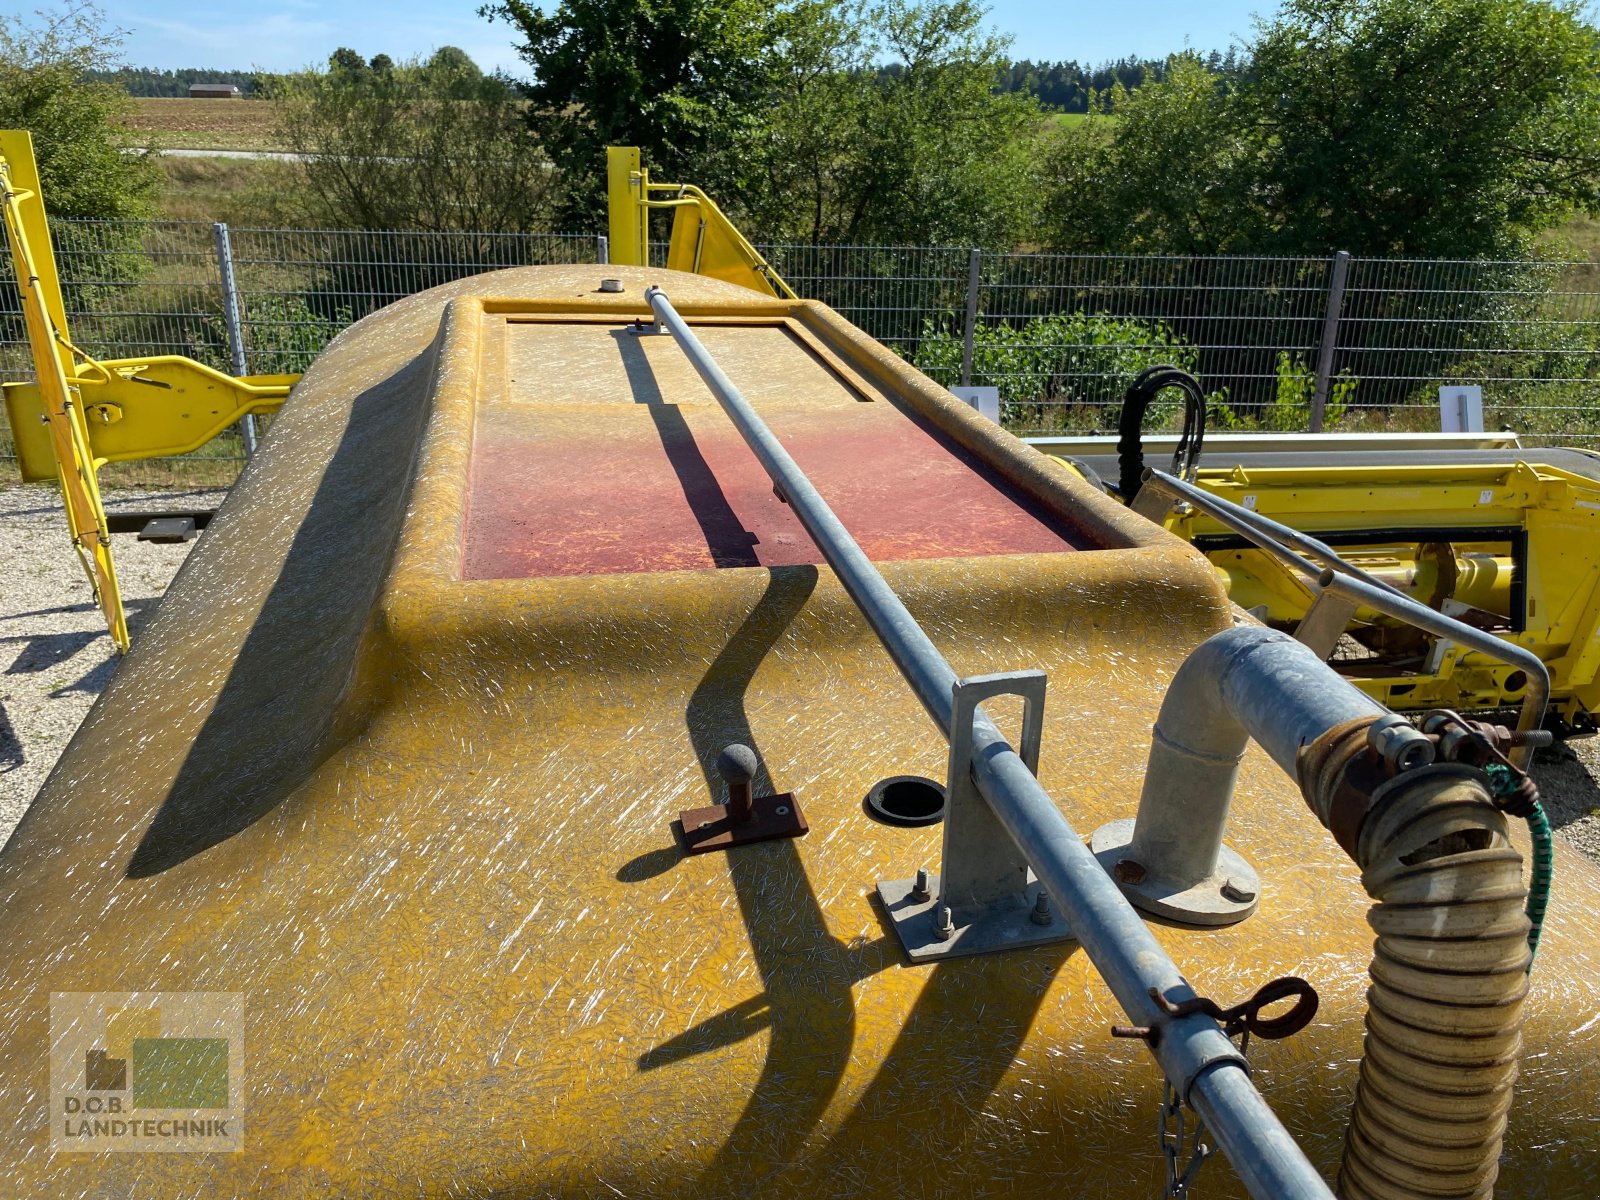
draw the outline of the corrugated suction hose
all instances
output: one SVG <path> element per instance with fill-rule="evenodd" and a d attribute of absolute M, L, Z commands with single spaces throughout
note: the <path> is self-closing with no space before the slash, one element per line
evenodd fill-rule
<path fill-rule="evenodd" d="M 1529 951 L 1521 857 L 1508 840 L 1505 815 L 1494 804 L 1481 771 L 1452 763 L 1426 767 L 1385 780 L 1366 752 L 1366 720 L 1333 729 L 1301 753 L 1300 780 L 1309 805 L 1357 862 L 1373 906 L 1368 919 L 1378 937 L 1371 969 L 1365 1050 L 1337 1193 L 1349 1200 L 1491 1196 L 1521 1048 L 1522 1003 L 1527 991 Z"/>

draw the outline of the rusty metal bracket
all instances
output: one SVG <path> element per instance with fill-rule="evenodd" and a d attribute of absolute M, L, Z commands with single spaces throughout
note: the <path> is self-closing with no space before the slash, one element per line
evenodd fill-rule
<path fill-rule="evenodd" d="M 681 812 L 679 816 L 686 852 L 690 855 L 725 849 L 754 842 L 804 836 L 810 829 L 794 793 L 755 797 L 752 793 L 752 782 L 758 763 L 755 753 L 744 745 L 734 744 L 725 749 L 717 760 L 717 768 L 728 786 L 729 800 L 727 805 L 713 805 Z"/>
<path fill-rule="evenodd" d="M 1019 756 L 1036 777 L 1042 738 L 1046 675 L 1036 670 L 985 675 L 959 680 L 954 684 L 941 871 L 920 887 L 917 879 L 879 881 L 877 891 L 911 960 L 917 962 L 1069 940 L 1072 936 L 1061 916 L 1051 911 L 1049 896 L 1033 876 L 1026 858 L 980 794 L 972 775 L 973 724 L 981 702 L 1003 694 L 1023 697 L 1024 711 Z"/>

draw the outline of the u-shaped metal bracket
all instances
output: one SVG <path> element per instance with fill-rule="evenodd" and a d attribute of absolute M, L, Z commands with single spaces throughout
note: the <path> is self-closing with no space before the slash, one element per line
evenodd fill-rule
<path fill-rule="evenodd" d="M 953 691 L 941 872 L 928 876 L 926 890 L 919 890 L 915 880 L 879 881 L 877 891 L 911 960 L 920 961 L 988 952 L 1071 939 L 1063 918 L 1051 911 L 1048 898 L 1033 878 L 1025 855 L 993 813 L 976 786 L 972 769 L 973 726 L 981 703 L 1000 695 L 1018 695 L 1025 701 L 1019 755 L 1036 776 L 1042 740 L 1046 676 L 1039 670 L 982 675 L 956 681 Z"/>

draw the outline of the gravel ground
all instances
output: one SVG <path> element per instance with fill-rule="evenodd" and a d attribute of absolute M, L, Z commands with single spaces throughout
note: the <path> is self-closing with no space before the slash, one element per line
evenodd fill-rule
<path fill-rule="evenodd" d="M 83 571 L 71 549 L 59 495 L 53 484 L 0 487 L 0 612 L 0 845 L 7 839 L 95 699 L 113 675 L 118 657 Z M 114 552 L 131 634 L 136 639 L 183 559 L 197 542 L 167 546 L 140 542 L 132 535 L 115 535 Z M 108 511 L 215 508 L 225 494 L 221 489 L 186 492 L 117 489 L 103 494 Z"/>
<path fill-rule="evenodd" d="M 70 550 L 58 494 L 51 486 L 0 487 L 0 562 L 5 563 L 0 590 L 0 845 L 7 839 L 94 700 L 113 675 L 118 659 L 80 566 Z M 1588 738 L 1541 751 L 1534 771 L 1552 821 L 1563 837 L 1598 862 L 1600 856 L 1600 738 Z M 140 542 L 132 535 L 118 535 L 114 548 L 132 635 L 136 638 L 188 551 L 196 544 L 160 545 Z M 114 489 L 104 494 L 108 511 L 215 508 L 225 493 L 216 489 L 181 492 Z"/>

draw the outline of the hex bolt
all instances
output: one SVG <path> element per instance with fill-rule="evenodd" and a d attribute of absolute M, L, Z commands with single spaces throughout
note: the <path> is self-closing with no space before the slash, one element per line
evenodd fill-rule
<path fill-rule="evenodd" d="M 1368 729 L 1367 741 L 1371 749 L 1382 757 L 1392 772 L 1397 774 L 1429 765 L 1435 760 L 1437 749 L 1432 739 L 1404 718 L 1392 713 L 1377 719 Z"/>
<path fill-rule="evenodd" d="M 935 937 L 941 941 L 949 940 L 954 934 L 953 914 L 951 908 L 946 905 L 938 908 L 934 931 Z"/>
<path fill-rule="evenodd" d="M 1253 889 L 1228 877 L 1221 886 L 1221 893 L 1225 900 L 1235 903 L 1248 903 L 1254 901 L 1257 897 L 1257 892 Z"/>
<path fill-rule="evenodd" d="M 930 882 L 928 871 L 924 868 L 918 868 L 914 883 L 910 893 L 912 899 L 919 902 L 925 902 L 931 898 Z"/>
<path fill-rule="evenodd" d="M 1050 908 L 1050 899 L 1048 891 L 1041 886 L 1030 914 L 1031 923 L 1042 926 L 1051 924 L 1053 920 Z"/>
<path fill-rule="evenodd" d="M 729 797 L 727 804 L 730 818 L 736 823 L 748 823 L 752 814 L 752 795 L 751 782 L 758 768 L 758 760 L 753 750 L 742 744 L 734 743 L 725 748 L 717 758 L 716 768 L 728 786 Z"/>

